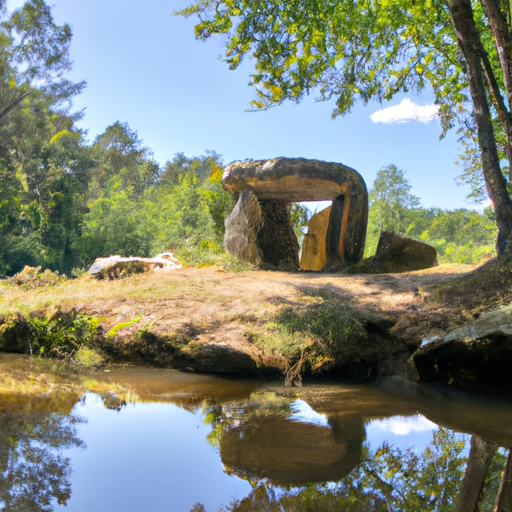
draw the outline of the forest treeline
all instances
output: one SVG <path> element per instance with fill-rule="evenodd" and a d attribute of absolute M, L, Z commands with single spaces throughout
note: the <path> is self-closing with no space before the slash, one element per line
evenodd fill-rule
<path fill-rule="evenodd" d="M 83 133 L 74 127 L 74 119 L 53 115 L 49 106 L 44 119 L 38 119 L 40 112 L 28 103 L 11 113 L 8 118 L 30 124 L 31 138 L 14 131 L 7 147 L 2 147 L 2 187 L 0 193 L 0 274 L 10 275 L 20 271 L 25 265 L 38 266 L 68 274 L 83 271 L 98 257 L 113 254 L 147 256 L 171 250 L 186 264 L 226 264 L 226 256 L 223 251 L 224 219 L 234 206 L 231 195 L 223 190 L 220 182 L 224 166 L 221 156 L 212 151 L 196 157 L 188 157 L 180 153 L 162 166 L 156 162 L 151 151 L 128 125 L 118 122 L 111 125 L 89 145 Z M 496 227 L 491 206 L 482 212 L 466 209 L 448 211 L 435 208 L 422 208 L 410 191 L 410 186 L 403 173 L 393 165 L 380 170 L 370 192 L 370 211 L 366 254 L 374 253 L 380 230 L 392 230 L 434 245 L 439 252 L 441 261 L 459 263 L 477 263 L 483 258 L 493 256 Z M 292 218 L 299 236 L 310 216 L 304 205 L 292 205 Z M 8 149 L 22 146 L 22 151 Z"/>
<path fill-rule="evenodd" d="M 163 165 L 156 162 L 151 151 L 127 124 L 116 121 L 90 143 L 79 125 L 81 114 L 72 111 L 72 100 L 84 87 L 85 83 L 72 83 L 64 77 L 70 66 L 68 54 L 72 34 L 69 25 L 55 25 L 50 9 L 43 0 L 29 0 L 18 10 L 8 13 L 0 1 L 0 276 L 16 274 L 26 265 L 52 269 L 68 275 L 81 272 L 98 257 L 114 254 L 148 256 L 171 249 L 186 264 L 224 263 L 229 260 L 223 251 L 224 218 L 233 207 L 233 199 L 220 185 L 223 168 L 221 156 L 210 150 L 201 156 L 188 157 L 180 153 Z M 421 208 L 402 172 L 391 166 L 381 170 L 370 194 L 371 201 L 368 244 L 368 255 L 374 250 L 381 229 L 390 229 L 434 244 L 444 261 L 473 263 L 493 254 L 496 226 L 490 206 L 482 213 L 469 210 L 446 211 Z M 304 206 L 292 205 L 292 217 L 299 237 L 309 215 Z"/>

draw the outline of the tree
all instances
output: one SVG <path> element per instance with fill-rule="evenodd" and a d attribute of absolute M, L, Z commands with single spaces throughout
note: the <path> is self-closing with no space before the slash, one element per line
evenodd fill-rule
<path fill-rule="evenodd" d="M 399 169 L 393 164 L 379 170 L 369 195 L 370 204 L 378 213 L 378 223 L 380 232 L 386 230 L 398 232 L 404 232 L 406 228 L 404 224 L 406 216 L 407 210 L 419 207 L 419 199 L 410 193 L 411 186 L 405 176 L 405 172 Z"/>
<path fill-rule="evenodd" d="M 54 23 L 50 9 L 43 0 L 30 0 L 9 15 L 5 7 L 5 1 L 0 1 L 0 274 L 18 272 L 24 265 L 43 266 L 66 271 L 71 270 L 75 243 L 80 233 L 84 194 L 87 185 L 90 163 L 82 132 L 74 126 L 80 115 L 70 113 L 72 97 L 83 89 L 84 83 L 75 84 L 62 77 L 70 66 L 68 51 L 72 33 L 68 25 L 59 26 Z"/>
<path fill-rule="evenodd" d="M 133 193 L 137 196 L 157 182 L 160 170 L 158 163 L 154 159 L 151 150 L 143 145 L 142 141 L 138 137 L 137 132 L 129 128 L 128 123 L 117 122 L 107 127 L 105 131 L 97 137 L 93 146 L 93 153 L 96 164 L 90 175 L 89 197 L 96 198 L 103 194 L 109 194 L 112 189 L 118 190 L 131 187 Z"/>
<path fill-rule="evenodd" d="M 64 89 L 74 89 L 75 93 L 84 86 L 84 83 L 74 84 L 63 78 L 63 74 L 70 69 L 69 50 L 72 34 L 70 26 L 66 24 L 59 26 L 54 23 L 50 7 L 42 0 L 29 0 L 20 8 L 9 15 L 6 9 L 6 0 L 0 0 L 0 40 L 1 44 L 0 59 L 0 120 L 20 104 L 28 95 L 42 93 L 53 94 Z"/>
<path fill-rule="evenodd" d="M 498 229 L 497 250 L 500 255 L 512 254 L 512 202 L 501 166 L 498 142 L 502 139 L 508 161 L 512 162 L 512 51 L 511 18 L 508 0 L 429 0 L 422 2 L 411 0 L 292 0 L 285 2 L 278 0 L 198 0 L 179 14 L 187 16 L 198 14 L 199 22 L 195 28 L 196 37 L 205 40 L 215 34 L 223 34 L 227 37 L 226 60 L 231 69 L 238 67 L 247 53 L 254 58 L 255 72 L 250 76 L 258 94 L 253 106 L 260 110 L 290 100 L 298 102 L 313 89 L 318 91 L 320 100 L 335 99 L 334 115 L 347 113 L 358 98 L 366 103 L 373 99 L 388 100 L 399 92 L 420 91 L 428 84 L 432 88 L 439 106 L 443 129 L 448 130 L 460 118 L 471 98 L 474 130 L 477 137 L 483 175 L 488 193 L 494 205 Z"/>

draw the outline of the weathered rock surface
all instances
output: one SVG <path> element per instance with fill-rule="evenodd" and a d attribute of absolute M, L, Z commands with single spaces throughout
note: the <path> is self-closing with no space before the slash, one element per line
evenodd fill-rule
<path fill-rule="evenodd" d="M 327 236 L 331 206 L 311 216 L 308 225 L 308 231 L 304 238 L 301 254 L 300 263 L 300 268 L 304 270 L 310 270 L 319 271 L 328 263 L 327 250 Z"/>
<path fill-rule="evenodd" d="M 118 255 L 114 255 L 107 258 L 97 258 L 87 272 L 99 279 L 113 279 L 123 277 L 128 275 L 146 272 L 153 270 L 166 269 L 182 269 L 182 264 L 172 255 L 174 254 L 170 252 L 159 254 L 153 258 L 131 257 L 122 257 Z"/>
<path fill-rule="evenodd" d="M 433 267 L 438 265 L 437 252 L 435 248 L 427 244 L 404 236 L 393 232 L 383 231 L 380 236 L 375 256 L 371 257 L 357 265 L 353 266 L 351 272 L 372 273 L 405 272 L 419 270 Z"/>
<path fill-rule="evenodd" d="M 294 245 L 289 228 L 277 228 L 282 223 L 275 221 L 282 218 L 285 225 L 289 223 L 289 213 L 284 214 L 284 209 L 290 202 L 321 200 L 333 200 L 333 205 L 330 212 L 326 241 L 327 256 L 330 263 L 355 263 L 361 260 L 364 250 L 368 212 L 368 199 L 366 186 L 362 178 L 356 171 L 341 164 L 324 162 L 316 160 L 279 158 L 267 160 L 236 162 L 226 167 L 221 185 L 238 199 L 236 215 L 226 221 L 226 250 L 238 258 L 237 254 L 251 255 L 252 260 L 244 259 L 253 263 L 259 264 L 250 243 L 253 237 L 243 236 L 235 245 L 231 242 L 241 230 L 237 228 L 246 221 L 235 219 L 253 218 L 252 212 L 244 213 L 244 207 L 254 209 L 253 204 L 246 199 L 248 193 L 252 193 L 266 213 L 267 223 L 252 223 L 258 229 L 265 229 L 264 239 L 270 242 L 265 245 L 266 251 L 262 251 L 257 237 L 258 256 L 262 258 L 261 262 L 276 265 L 270 261 L 271 254 L 286 250 L 279 261 L 297 261 L 298 249 L 293 255 Z M 271 244 L 281 244 L 279 249 L 269 250 Z"/>
<path fill-rule="evenodd" d="M 512 373 L 509 368 L 512 360 L 512 304 L 485 314 L 463 326 L 452 331 L 442 338 L 426 343 L 414 356 L 414 362 L 421 379 L 426 382 L 439 382 L 458 385 L 490 386 L 508 390 L 512 388 Z"/>
<path fill-rule="evenodd" d="M 262 211 L 256 196 L 249 190 L 245 190 L 240 193 L 237 202 L 230 215 L 226 218 L 225 227 L 224 245 L 227 252 L 241 261 L 247 262 L 256 265 L 261 265 L 262 261 L 261 251 L 258 246 L 257 239 L 262 223 Z"/>
<path fill-rule="evenodd" d="M 289 205 L 281 201 L 260 201 L 262 216 L 262 224 L 257 236 L 257 242 L 262 254 L 262 260 L 266 263 L 283 270 L 294 270 L 298 269 L 298 261 L 299 245 L 291 221 L 289 213 Z"/>

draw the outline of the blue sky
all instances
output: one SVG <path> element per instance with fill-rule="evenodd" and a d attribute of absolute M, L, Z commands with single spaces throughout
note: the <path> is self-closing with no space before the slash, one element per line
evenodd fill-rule
<path fill-rule="evenodd" d="M 254 92 L 247 86 L 251 63 L 248 59 L 237 71 L 230 71 L 222 59 L 222 40 L 213 39 L 205 43 L 195 40 L 193 29 L 195 20 L 176 17 L 171 14 L 189 3 L 185 0 L 49 0 L 58 23 L 69 22 L 74 34 L 71 54 L 75 64 L 69 78 L 88 81 L 87 89 L 74 101 L 75 110 L 86 109 L 82 124 L 92 139 L 115 121 L 127 122 L 154 152 L 156 159 L 162 163 L 178 152 L 191 156 L 199 155 L 210 149 L 220 153 L 226 163 L 236 160 L 282 156 L 313 158 L 339 162 L 354 168 L 360 172 L 370 188 L 378 170 L 391 163 L 404 170 L 415 194 L 425 207 L 436 206 L 443 208 L 473 207 L 466 199 L 468 189 L 455 183 L 460 169 L 455 163 L 459 149 L 455 130 L 439 141 L 441 130 L 438 120 L 427 123 L 376 124 L 369 117 L 382 106 L 375 104 L 365 107 L 358 105 L 346 117 L 331 119 L 332 104 L 315 102 L 312 97 L 298 105 L 289 103 L 263 112 L 246 112 Z M 433 102 L 433 96 L 426 95 L 409 98 L 419 106 Z M 383 107 L 398 105 L 403 99 L 402 95 Z M 22 4 L 22 0 L 10 0 L 10 7 Z"/>

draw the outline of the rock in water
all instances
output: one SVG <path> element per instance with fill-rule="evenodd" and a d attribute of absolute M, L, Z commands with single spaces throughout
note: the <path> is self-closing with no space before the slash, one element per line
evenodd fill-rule
<path fill-rule="evenodd" d="M 326 237 L 327 259 L 331 269 L 339 263 L 355 263 L 361 260 L 364 250 L 368 212 L 368 197 L 364 180 L 356 171 L 341 164 L 303 159 L 278 158 L 268 160 L 236 162 L 226 167 L 221 184 L 239 201 L 233 213 L 226 221 L 225 247 L 228 252 L 238 258 L 258 265 L 267 264 L 282 268 L 297 268 L 298 247 L 291 225 L 288 206 L 291 202 L 333 200 Z M 253 196 L 259 207 L 259 211 L 254 200 L 248 198 Z"/>
<path fill-rule="evenodd" d="M 465 386 L 490 386 L 503 391 L 512 389 L 512 374 L 510 370 L 510 361 L 512 357 L 512 304 L 484 314 L 477 319 L 448 333 L 444 338 L 434 340 L 421 347 L 414 355 L 415 366 L 421 379 L 426 382 L 437 382 Z"/>

